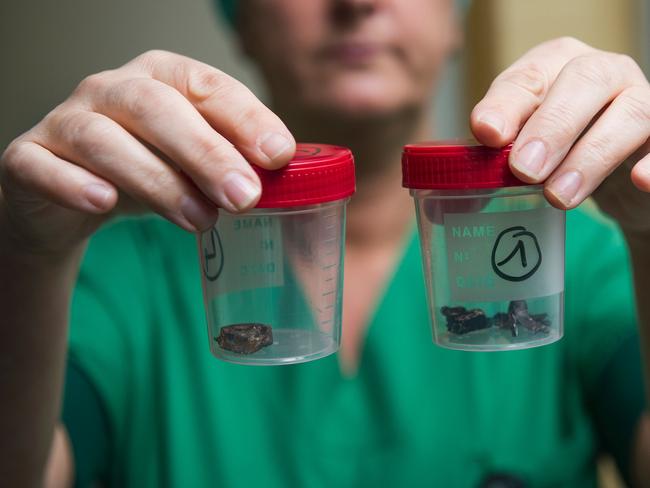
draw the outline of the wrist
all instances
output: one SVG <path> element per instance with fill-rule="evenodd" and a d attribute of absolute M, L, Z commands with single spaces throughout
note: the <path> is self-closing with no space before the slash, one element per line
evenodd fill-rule
<path fill-rule="evenodd" d="M 80 243 L 74 246 L 70 246 L 64 249 L 49 249 L 45 246 L 39 245 L 24 237 L 15 225 L 12 224 L 1 205 L 0 206 L 0 260 L 5 266 L 10 263 L 16 265 L 29 266 L 33 265 L 40 266 L 45 265 L 57 268 L 68 265 L 70 263 L 77 263 L 85 248 L 86 241 Z"/>
<path fill-rule="evenodd" d="M 0 237 L 0 267 L 6 275 L 15 278 L 31 280 L 35 279 L 40 280 L 48 280 L 52 278 L 59 281 L 62 277 L 71 278 L 76 277 L 83 254 L 82 248 L 64 253 L 50 253 L 32 252 L 31 250 L 17 249 L 10 245 L 4 245 Z"/>

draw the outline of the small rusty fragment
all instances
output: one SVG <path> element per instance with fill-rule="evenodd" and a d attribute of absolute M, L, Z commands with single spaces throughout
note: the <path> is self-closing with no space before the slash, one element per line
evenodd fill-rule
<path fill-rule="evenodd" d="M 535 334 L 539 332 L 547 333 L 550 325 L 550 322 L 547 318 L 547 314 L 530 315 L 529 313 L 527 304 L 525 300 L 510 301 L 509 309 L 508 312 L 514 317 L 517 323 Z"/>
<path fill-rule="evenodd" d="M 511 313 L 504 313 L 500 312 L 495 314 L 492 320 L 493 325 L 500 328 L 506 329 L 511 331 L 513 337 L 517 337 L 518 333 L 517 322 L 514 317 Z"/>
<path fill-rule="evenodd" d="M 449 331 L 456 334 L 465 334 L 472 331 L 484 329 L 489 327 L 489 324 L 484 312 L 480 309 L 467 310 L 463 307 L 443 307 L 440 312 L 447 317 L 447 326 Z"/>
<path fill-rule="evenodd" d="M 242 354 L 252 354 L 273 343 L 272 328 L 271 326 L 258 323 L 240 323 L 222 327 L 219 334 L 215 339 L 219 346 L 223 349 Z"/>
<path fill-rule="evenodd" d="M 523 327 L 534 334 L 541 333 L 548 333 L 551 323 L 546 313 L 529 315 L 527 302 L 523 300 L 514 300 L 509 303 L 508 312 L 498 312 L 492 317 L 488 319 L 482 309 L 475 309 L 469 310 L 461 306 L 449 307 L 445 306 L 441 308 L 441 313 L 447 318 L 447 327 L 450 332 L 461 335 L 478 330 L 493 327 L 509 330 L 514 338 L 519 336 L 519 327 Z"/>

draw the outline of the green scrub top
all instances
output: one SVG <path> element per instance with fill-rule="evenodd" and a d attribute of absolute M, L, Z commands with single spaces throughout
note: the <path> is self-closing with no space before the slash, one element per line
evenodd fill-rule
<path fill-rule="evenodd" d="M 472 353 L 442 349 L 432 345 L 417 235 L 413 232 L 372 316 L 357 375 L 348 378 L 341 374 L 336 355 L 310 363 L 278 367 L 248 367 L 217 361 L 209 353 L 195 237 L 156 217 L 118 221 L 101 230 L 90 242 L 73 299 L 63 420 L 73 445 L 77 486 L 88 486 L 96 478 L 113 487 L 354 487 L 595 486 L 595 457 L 600 450 L 609 450 L 620 463 L 627 464 L 634 429 L 644 406 L 630 269 L 623 239 L 613 224 L 582 210 L 568 213 L 565 339 L 551 345 L 530 350 L 496 353 Z"/>

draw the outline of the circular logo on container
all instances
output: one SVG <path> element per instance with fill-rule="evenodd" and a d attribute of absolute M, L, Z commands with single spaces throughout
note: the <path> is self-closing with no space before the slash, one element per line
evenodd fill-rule
<path fill-rule="evenodd" d="M 299 157 L 299 156 L 306 157 L 314 156 L 320 153 L 321 152 L 321 148 L 316 146 L 300 145 L 296 150 L 296 156 Z"/>
<path fill-rule="evenodd" d="M 206 278 L 210 281 L 215 281 L 220 275 L 223 269 L 224 261 L 223 250 L 220 237 L 216 229 L 213 228 L 208 232 L 203 233 L 201 239 L 201 245 L 203 256 L 203 271 Z"/>
<path fill-rule="evenodd" d="M 542 253 L 537 239 L 535 235 L 522 226 L 514 226 L 504 230 L 498 235 L 492 250 L 491 261 L 494 272 L 500 277 L 506 280 L 516 282 L 525 280 L 532 276 L 540 267 L 542 260 Z"/>

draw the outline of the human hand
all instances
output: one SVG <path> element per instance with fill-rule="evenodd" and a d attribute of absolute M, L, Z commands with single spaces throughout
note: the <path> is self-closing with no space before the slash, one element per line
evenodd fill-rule
<path fill-rule="evenodd" d="M 295 152 L 295 142 L 285 125 L 242 84 L 217 69 L 189 58 L 163 51 L 152 51 L 139 56 L 122 67 L 92 75 L 82 81 L 70 97 L 50 113 L 32 129 L 19 137 L 8 146 L 0 161 L 0 233 L 10 234 L 14 242 L 37 252 L 63 252 L 81 242 L 109 217 L 120 213 L 153 210 L 188 231 L 204 230 L 215 222 L 219 206 L 236 213 L 254 206 L 261 193 L 259 180 L 249 162 L 271 170 L 286 164 Z"/>
<path fill-rule="evenodd" d="M 509 163 L 516 176 L 527 182 L 544 184 L 546 197 L 556 207 L 566 209 L 575 207 L 592 194 L 601 208 L 617 220 L 627 234 L 646 235 L 650 238 L 650 166 L 650 84 L 636 62 L 628 56 L 598 50 L 572 38 L 560 38 L 534 47 L 497 77 L 471 114 L 471 128 L 477 139 L 487 145 L 500 147 L 514 141 Z"/>

